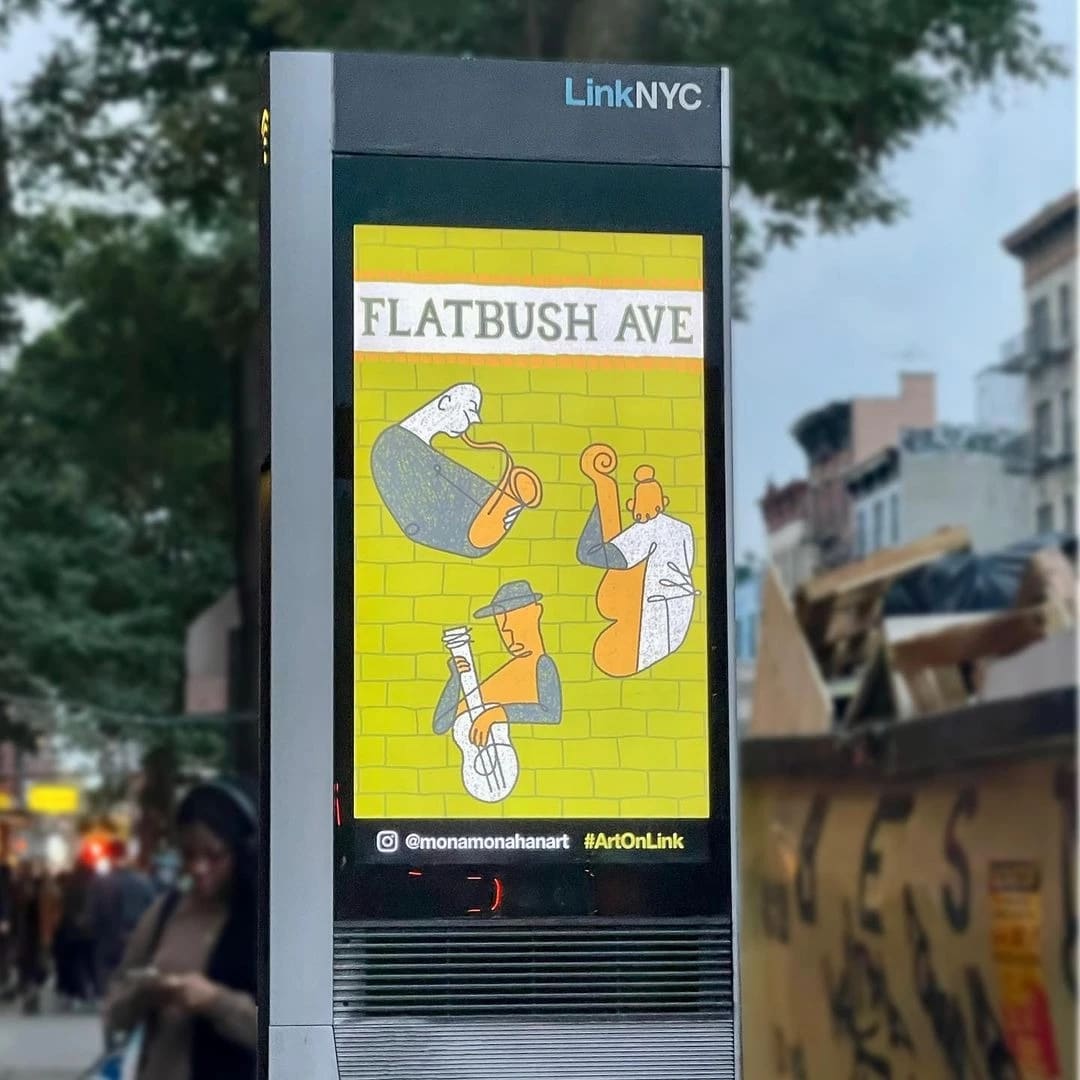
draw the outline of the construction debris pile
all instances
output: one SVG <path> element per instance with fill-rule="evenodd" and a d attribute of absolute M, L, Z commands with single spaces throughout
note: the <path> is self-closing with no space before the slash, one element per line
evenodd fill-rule
<path fill-rule="evenodd" d="M 799 587 L 792 603 L 772 567 L 763 576 L 759 649 L 749 736 L 815 735 L 874 721 L 907 719 L 956 709 L 975 702 L 1022 696 L 1077 683 L 1076 623 L 1077 589 L 1075 541 L 1042 538 L 986 555 L 974 555 L 966 529 L 949 527 L 906 546 L 879 551 L 863 560 L 817 576 Z"/>

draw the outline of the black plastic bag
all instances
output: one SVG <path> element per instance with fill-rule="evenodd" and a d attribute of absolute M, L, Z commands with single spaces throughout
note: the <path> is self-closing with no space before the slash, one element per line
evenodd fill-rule
<path fill-rule="evenodd" d="M 1059 534 L 1045 534 L 988 554 L 953 553 L 909 572 L 894 582 L 885 597 L 884 616 L 983 612 L 1005 609 L 1013 606 L 1022 579 L 1032 556 L 1045 549 L 1057 547 L 1071 557 L 1075 557 L 1075 542 Z"/>

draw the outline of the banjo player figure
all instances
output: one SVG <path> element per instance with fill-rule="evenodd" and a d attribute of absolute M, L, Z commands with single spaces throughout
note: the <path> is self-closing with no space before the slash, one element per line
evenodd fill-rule
<path fill-rule="evenodd" d="M 485 747 L 493 724 L 559 724 L 562 718 L 562 688 L 556 664 L 546 650 L 541 630 L 542 598 L 527 581 L 515 581 L 500 586 L 489 605 L 474 612 L 475 619 L 493 617 L 503 644 L 511 658 L 482 682 L 479 688 L 486 708 L 471 724 L 468 740 L 477 747 Z M 466 658 L 451 656 L 448 662 L 450 674 L 434 712 L 433 729 L 437 735 L 450 731 L 459 715 L 467 711 L 462 686 L 462 674 L 471 668 Z"/>

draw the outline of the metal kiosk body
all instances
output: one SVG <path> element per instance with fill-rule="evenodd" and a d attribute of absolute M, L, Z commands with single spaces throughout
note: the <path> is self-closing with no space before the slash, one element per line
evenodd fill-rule
<path fill-rule="evenodd" d="M 269 357 L 271 471 L 264 636 L 261 1070 L 275 1080 L 508 1077 L 715 1080 L 738 1077 L 737 763 L 731 670 L 728 79 L 721 70 L 311 53 L 271 54 L 263 119 L 263 262 Z"/>

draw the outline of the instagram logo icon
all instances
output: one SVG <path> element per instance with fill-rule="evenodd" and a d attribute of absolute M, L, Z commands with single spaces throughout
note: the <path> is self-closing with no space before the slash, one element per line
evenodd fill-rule
<path fill-rule="evenodd" d="M 375 846 L 378 853 L 385 854 L 391 854 L 396 853 L 399 849 L 400 843 L 399 834 L 393 830 L 383 830 L 377 833 L 375 840 Z"/>

